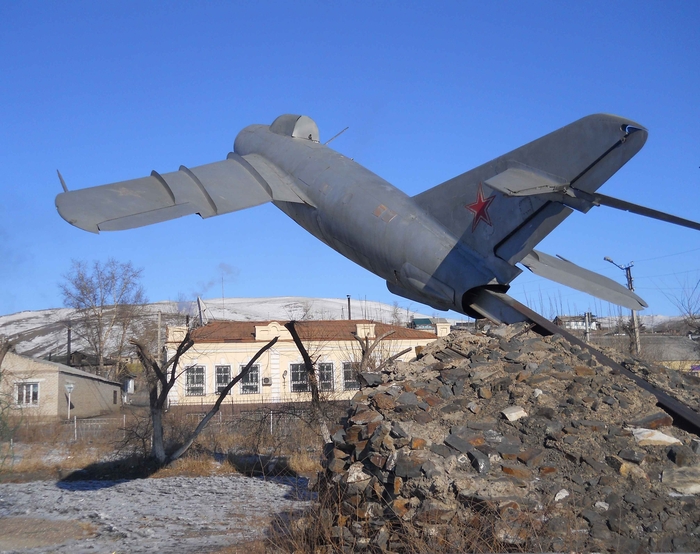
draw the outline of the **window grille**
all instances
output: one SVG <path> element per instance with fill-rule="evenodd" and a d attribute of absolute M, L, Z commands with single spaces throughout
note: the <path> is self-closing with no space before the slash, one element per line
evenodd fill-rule
<path fill-rule="evenodd" d="M 186 369 L 186 387 L 185 394 L 188 396 L 201 396 L 205 395 L 205 366 L 193 366 Z"/>
<path fill-rule="evenodd" d="M 294 364 L 290 364 L 291 382 L 291 392 L 307 392 L 310 390 L 308 380 L 308 376 L 304 363 L 296 363 Z"/>
<path fill-rule="evenodd" d="M 361 387 L 357 378 L 357 373 L 360 364 L 357 362 L 343 362 L 343 378 L 344 390 L 357 390 Z"/>
<path fill-rule="evenodd" d="M 333 363 L 318 363 L 318 372 L 319 390 L 328 392 L 334 390 Z"/>
<path fill-rule="evenodd" d="M 216 388 L 218 395 L 227 387 L 231 380 L 231 365 L 219 365 L 215 366 L 216 378 Z M 228 394 L 232 394 L 230 390 Z"/>
<path fill-rule="evenodd" d="M 241 394 L 256 394 L 260 392 L 259 385 L 259 365 L 256 364 L 251 367 L 249 372 L 240 382 L 240 390 Z M 245 368 L 245 365 L 240 365 L 240 372 Z"/>

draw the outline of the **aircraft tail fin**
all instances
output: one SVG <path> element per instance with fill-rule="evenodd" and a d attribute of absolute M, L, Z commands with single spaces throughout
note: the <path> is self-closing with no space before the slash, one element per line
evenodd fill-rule
<path fill-rule="evenodd" d="M 473 249 L 487 256 L 496 255 L 511 264 L 519 262 L 548 234 L 572 212 L 571 208 L 553 198 L 551 193 L 573 186 L 587 193 L 594 192 L 641 149 L 647 138 L 647 131 L 635 122 L 613 115 L 597 114 L 581 119 L 413 197 L 418 204 Z"/>

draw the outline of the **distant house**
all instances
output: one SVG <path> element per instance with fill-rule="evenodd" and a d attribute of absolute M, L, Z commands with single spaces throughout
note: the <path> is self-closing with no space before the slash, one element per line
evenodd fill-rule
<path fill-rule="evenodd" d="M 445 318 L 413 318 L 408 326 L 412 329 L 425 331 L 433 333 L 439 337 L 445 336 L 449 334 L 451 329 L 450 323 Z"/>
<path fill-rule="evenodd" d="M 95 368 L 99 366 L 99 357 L 93 354 L 89 354 L 76 350 L 71 353 L 69 366 L 74 367 L 86 367 Z M 117 365 L 117 361 L 108 357 L 104 357 L 102 363 L 105 368 L 110 368 Z"/>
<path fill-rule="evenodd" d="M 262 356 L 245 379 L 238 383 L 230 393 L 230 403 L 255 403 L 304 402 L 310 400 L 310 388 L 302 358 L 283 322 L 269 321 L 254 322 L 221 321 L 209 323 L 191 333 L 195 344 L 184 356 L 180 363 L 185 372 L 171 395 L 171 404 L 188 405 L 210 405 L 215 402 L 221 389 L 227 385 L 265 344 L 275 337 L 279 337 L 278 342 Z M 321 393 L 332 399 L 351 399 L 359 387 L 356 371 L 361 356 L 359 345 L 352 333 L 372 341 L 386 333 L 391 333 L 376 346 L 375 353 L 378 360 L 384 360 L 408 348 L 408 352 L 399 359 L 408 360 L 415 357 L 415 347 L 427 345 L 436 339 L 435 333 L 384 324 L 366 320 L 330 320 L 326 321 L 299 321 L 296 327 L 305 346 L 317 363 L 319 387 Z M 167 341 L 168 357 L 172 356 L 187 331 L 185 327 L 172 327 L 168 329 Z"/>
<path fill-rule="evenodd" d="M 54 362 L 31 358 L 8 352 L 5 356 L 0 369 L 2 378 L 0 389 L 5 396 L 12 399 L 11 406 L 23 416 L 66 419 L 75 416 L 80 418 L 91 417 L 119 411 L 122 403 L 121 384 L 84 371 Z M 70 389 L 70 410 L 68 404 L 68 389 Z"/>
<path fill-rule="evenodd" d="M 586 314 L 578 316 L 557 316 L 553 321 L 554 324 L 565 329 L 585 331 L 586 329 Z M 599 324 L 596 316 L 589 314 L 589 331 L 595 331 L 599 329 Z"/>

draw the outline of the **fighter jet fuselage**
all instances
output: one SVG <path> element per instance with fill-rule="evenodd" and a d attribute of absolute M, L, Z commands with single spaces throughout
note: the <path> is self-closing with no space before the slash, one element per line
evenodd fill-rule
<path fill-rule="evenodd" d="M 91 232 L 124 230 L 196 213 L 207 218 L 271 202 L 310 233 L 346 257 L 386 280 L 390 292 L 438 308 L 509 323 L 528 319 L 513 308 L 505 293 L 513 279 L 521 273 L 520 264 L 537 274 L 634 310 L 647 306 L 642 299 L 622 285 L 558 257 L 539 252 L 533 248 L 575 210 L 585 213 L 594 206 L 606 205 L 698 230 L 698 223 L 600 194 L 596 190 L 642 148 L 648 134 L 645 128 L 631 121 L 614 115 L 596 114 L 579 120 L 419 194 L 411 197 L 359 164 L 320 143 L 317 124 L 307 116 L 282 115 L 270 125 L 252 125 L 239 132 L 232 152 L 222 161 L 162 174 L 154 171 L 147 177 L 69 192 L 61 178 L 64 192 L 55 198 L 59 213 L 69 223 Z"/>
<path fill-rule="evenodd" d="M 418 206 L 411 197 L 356 162 L 316 142 L 301 139 L 290 144 L 287 138 L 271 132 L 269 126 L 253 125 L 241 131 L 234 144 L 234 152 L 244 157 L 254 154 L 263 157 L 290 176 L 311 203 L 272 201 L 275 205 L 310 233 L 343 255 L 392 284 L 420 290 L 442 309 L 448 308 L 462 311 L 461 298 L 467 290 L 490 283 L 507 283 L 520 273 L 520 269 L 504 264 L 489 269 L 486 260 L 463 243 L 441 224 Z M 498 277 L 494 269 L 500 270 Z"/>

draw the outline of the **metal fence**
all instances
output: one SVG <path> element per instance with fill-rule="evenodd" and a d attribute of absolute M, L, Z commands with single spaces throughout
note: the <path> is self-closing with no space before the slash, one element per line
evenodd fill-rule
<path fill-rule="evenodd" d="M 126 421 L 127 417 L 125 413 L 121 416 L 117 417 L 96 418 L 80 419 L 74 417 L 72 421 L 65 422 L 72 427 L 73 440 L 86 439 L 105 435 L 107 433 L 115 433 L 119 432 L 123 433 L 126 426 Z"/>

